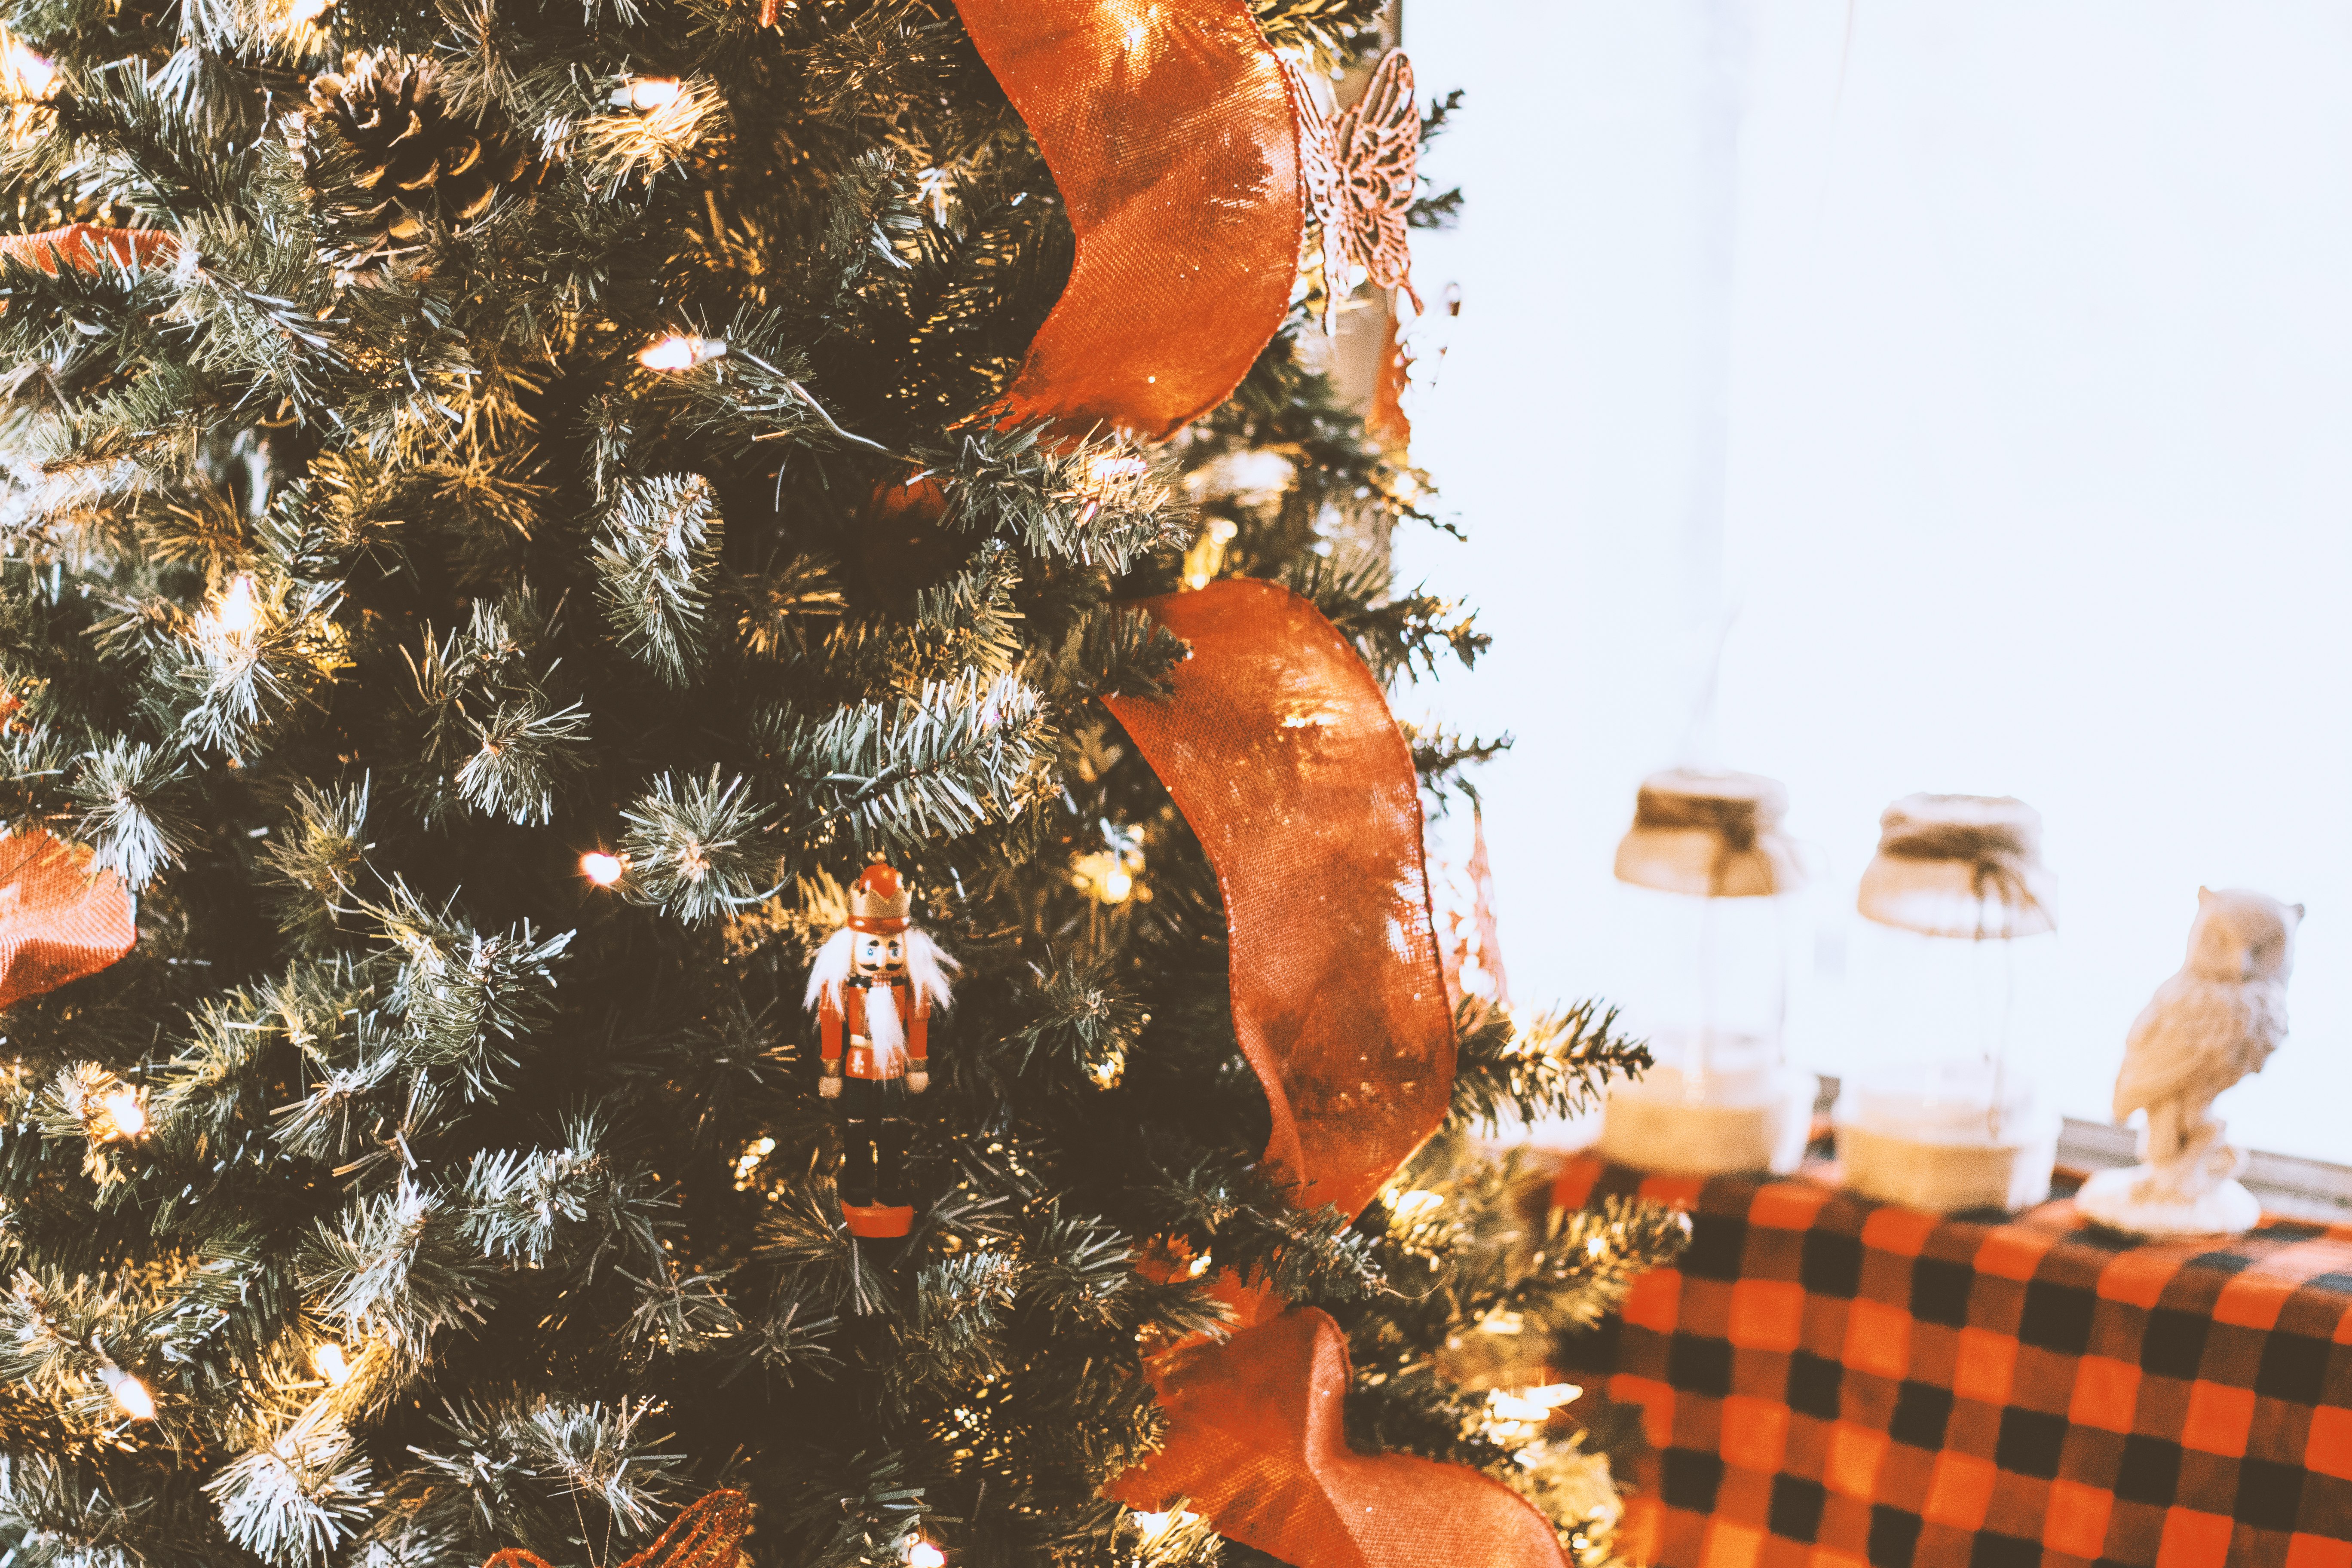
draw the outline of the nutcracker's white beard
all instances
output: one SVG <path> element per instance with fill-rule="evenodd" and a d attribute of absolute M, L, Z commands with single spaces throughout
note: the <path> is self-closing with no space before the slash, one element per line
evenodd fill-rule
<path fill-rule="evenodd" d="M 910 927 L 906 932 L 908 981 L 911 990 L 928 997 L 933 1008 L 944 1010 L 951 1004 L 950 974 L 960 967 L 920 927 Z M 845 926 L 835 931 L 813 961 L 803 1003 L 813 1012 L 827 998 L 837 1010 L 843 1006 L 841 987 L 853 974 L 856 931 Z"/>
<path fill-rule="evenodd" d="M 900 1072 L 906 1047 L 905 1033 L 896 1007 L 894 991 L 885 984 L 869 987 L 865 994 L 865 1015 L 866 1036 L 877 1070 L 882 1077 L 897 1077 Z"/>

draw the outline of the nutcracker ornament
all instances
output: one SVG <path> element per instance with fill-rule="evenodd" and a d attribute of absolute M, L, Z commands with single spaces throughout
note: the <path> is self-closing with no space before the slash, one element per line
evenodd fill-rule
<path fill-rule="evenodd" d="M 906 1175 L 908 1132 L 906 1097 L 924 1093 L 929 1086 L 928 1024 L 932 1011 L 950 1005 L 950 974 L 958 965 L 924 931 L 910 921 L 911 894 L 898 872 L 877 855 L 849 890 L 847 923 L 826 941 L 812 966 L 804 1004 L 818 1016 L 821 1033 L 820 1097 L 840 1102 L 845 1150 L 837 1187 L 850 1234 L 869 1239 L 906 1237 L 914 1217 Z"/>

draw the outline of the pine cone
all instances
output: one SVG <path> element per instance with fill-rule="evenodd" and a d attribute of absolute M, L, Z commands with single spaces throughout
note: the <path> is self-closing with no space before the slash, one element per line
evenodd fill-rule
<path fill-rule="evenodd" d="M 388 56 L 358 58 L 341 74 L 321 74 L 310 88 L 314 115 L 333 120 L 358 161 L 356 184 L 367 198 L 352 214 L 371 235 L 370 254 L 416 237 L 429 219 L 457 225 L 482 216 L 502 186 L 535 184 L 546 165 L 532 156 L 527 141 L 500 127 L 453 112 L 441 97 L 432 65 Z"/>

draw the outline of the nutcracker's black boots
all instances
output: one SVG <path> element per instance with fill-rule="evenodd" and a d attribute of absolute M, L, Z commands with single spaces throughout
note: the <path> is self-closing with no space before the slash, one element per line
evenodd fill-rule
<path fill-rule="evenodd" d="M 908 1095 L 902 1079 L 874 1080 L 851 1078 L 845 1079 L 841 1100 L 845 1120 L 845 1155 L 838 1180 L 841 1203 L 854 1207 L 902 1205 L 910 1202 L 906 1175 L 909 1125 L 904 1115 Z"/>

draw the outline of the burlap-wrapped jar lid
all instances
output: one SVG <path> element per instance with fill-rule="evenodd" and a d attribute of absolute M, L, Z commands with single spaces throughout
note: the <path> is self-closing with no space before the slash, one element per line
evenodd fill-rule
<path fill-rule="evenodd" d="M 1769 897 L 1796 889 L 1803 879 L 1793 847 L 1779 829 L 1786 809 L 1786 790 L 1775 780 L 1746 773 L 1671 770 L 1649 775 L 1640 787 L 1634 823 L 1618 847 L 1614 870 L 1618 880 L 1669 892 L 1701 897 Z"/>
<path fill-rule="evenodd" d="M 1861 914 L 1877 922 L 1932 936 L 2005 940 L 2053 931 L 2053 879 L 2040 855 L 2042 820 L 2032 807 L 2014 798 L 1919 794 L 1896 801 L 1882 814 L 1882 841 L 1862 880 L 1857 903 Z"/>

